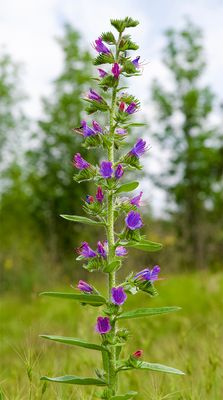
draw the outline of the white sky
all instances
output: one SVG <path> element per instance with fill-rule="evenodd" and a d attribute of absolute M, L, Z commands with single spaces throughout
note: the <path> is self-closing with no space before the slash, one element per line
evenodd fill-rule
<path fill-rule="evenodd" d="M 221 98 L 223 91 L 223 53 L 222 49 L 223 35 L 223 0 L 158 0 L 154 1 L 144 0 L 113 0 L 109 1 L 94 0 L 1 0 L 0 7 L 0 47 L 4 46 L 10 53 L 14 60 L 24 63 L 25 70 L 24 81 L 25 88 L 30 98 L 26 105 L 26 109 L 31 117 L 38 118 L 41 114 L 40 96 L 51 94 L 51 83 L 60 71 L 62 66 L 62 55 L 54 37 L 63 33 L 63 24 L 68 20 L 83 36 L 86 47 L 104 31 L 109 29 L 109 18 L 121 18 L 127 15 L 139 20 L 141 25 L 133 30 L 134 39 L 140 46 L 139 54 L 149 62 L 144 71 L 144 75 L 131 84 L 133 92 L 139 96 L 144 105 L 148 102 L 150 82 L 156 77 L 165 84 L 168 84 L 168 76 L 161 62 L 161 52 L 164 42 L 163 32 L 166 28 L 182 26 L 184 16 L 187 15 L 204 30 L 204 44 L 208 65 L 204 77 L 205 83 L 210 84 L 215 93 Z M 162 202 L 160 192 L 156 191 L 152 198 L 153 203 Z"/>

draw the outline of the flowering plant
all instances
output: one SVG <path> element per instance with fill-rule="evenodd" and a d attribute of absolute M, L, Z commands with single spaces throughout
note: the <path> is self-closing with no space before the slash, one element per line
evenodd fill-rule
<path fill-rule="evenodd" d="M 109 116 L 109 126 L 102 126 L 94 119 L 89 127 L 88 121 L 83 120 L 80 127 L 73 130 L 83 136 L 84 146 L 89 149 L 101 146 L 105 151 L 107 155 L 97 166 L 92 165 L 78 153 L 74 155 L 74 166 L 78 171 L 74 178 L 78 182 L 89 180 L 94 181 L 97 187 L 95 196 L 87 195 L 83 207 L 85 211 L 90 217 L 67 215 L 61 215 L 66 219 L 71 221 L 99 226 L 105 229 L 106 236 L 92 249 L 87 242 L 82 242 L 77 250 L 78 255 L 77 259 L 84 263 L 83 267 L 89 271 L 101 271 L 108 276 L 108 292 L 106 298 L 94 287 L 89 283 L 81 280 L 77 283 L 77 293 L 45 292 L 41 295 L 76 300 L 82 304 L 102 308 L 97 318 L 95 329 L 101 340 L 101 344 L 89 343 L 82 339 L 68 337 L 40 335 L 47 339 L 66 344 L 88 348 L 102 353 L 103 370 L 96 370 L 96 378 L 72 376 L 63 376 L 51 378 L 45 376 L 40 379 L 48 381 L 81 385 L 94 385 L 104 387 L 103 392 L 98 394 L 99 398 L 106 400 L 126 400 L 134 398 L 137 394 L 134 390 L 123 394 L 118 394 L 118 388 L 117 377 L 119 373 L 128 370 L 147 370 L 178 374 L 183 374 L 180 370 L 159 364 L 142 361 L 143 350 L 132 349 L 132 354 L 126 359 L 121 359 L 121 351 L 128 338 L 129 334 L 127 330 L 118 327 L 118 321 L 127 319 L 145 317 L 177 311 L 180 307 L 144 308 L 128 311 L 123 311 L 122 306 L 127 300 L 127 296 L 134 295 L 139 291 L 143 291 L 152 297 L 158 294 L 153 284 L 158 278 L 161 267 L 146 268 L 138 272 L 132 273 L 122 282 L 116 283 L 116 271 L 121 268 L 122 262 L 128 252 L 127 248 L 133 248 L 144 251 L 158 251 L 163 245 L 147 240 L 140 232 L 143 222 L 139 211 L 142 193 L 126 199 L 118 195 L 135 190 L 140 185 L 136 181 L 121 183 L 123 175 L 129 170 L 141 169 L 140 159 L 148 149 L 147 142 L 140 137 L 126 155 L 119 156 L 114 151 L 120 149 L 124 140 L 128 138 L 128 131 L 130 127 L 144 125 L 131 122 L 132 115 L 139 110 L 140 103 L 135 97 L 125 91 L 126 87 L 120 86 L 121 78 L 141 75 L 140 56 L 133 59 L 128 55 L 130 50 L 137 50 L 138 46 L 131 39 L 129 34 L 124 33 L 127 28 L 138 26 L 138 21 L 128 18 L 121 20 L 111 20 L 111 24 L 118 32 L 117 39 L 112 32 L 103 33 L 94 43 L 95 50 L 99 53 L 94 62 L 95 66 L 107 65 L 107 69 L 98 68 L 99 77 L 97 79 L 100 92 L 90 89 L 85 99 L 88 104 L 86 111 L 90 115 L 99 111 L 105 113 Z M 116 221 L 123 213 L 125 228 L 120 232 L 115 232 L 114 227 Z M 108 96 L 103 96 L 105 92 L 111 93 L 109 102 Z"/>

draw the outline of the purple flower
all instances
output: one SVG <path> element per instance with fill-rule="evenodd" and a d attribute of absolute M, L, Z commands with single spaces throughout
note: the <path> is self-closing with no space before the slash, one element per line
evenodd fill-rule
<path fill-rule="evenodd" d="M 130 103 L 128 107 L 126 108 L 125 112 L 129 114 L 132 114 L 136 111 L 137 107 L 136 103 L 135 102 L 131 102 L 133 103 Z"/>
<path fill-rule="evenodd" d="M 111 290 L 111 299 L 112 303 L 118 305 L 118 306 L 123 305 L 127 298 L 127 296 L 125 292 L 124 291 L 123 287 L 116 287 L 118 288 L 113 287 Z"/>
<path fill-rule="evenodd" d="M 112 73 L 115 79 L 118 79 L 121 72 L 121 69 L 118 63 L 114 63 L 114 64 L 111 71 L 112 71 Z"/>
<path fill-rule="evenodd" d="M 140 56 L 136 57 L 132 62 L 132 63 L 135 67 L 137 69 L 141 68 L 140 67 L 139 62 Z"/>
<path fill-rule="evenodd" d="M 108 333 L 111 329 L 110 321 L 109 317 L 99 317 L 97 318 L 96 331 L 100 334 L 104 334 Z"/>
<path fill-rule="evenodd" d="M 138 350 L 134 352 L 131 356 L 137 359 L 141 358 L 143 355 L 143 350 Z"/>
<path fill-rule="evenodd" d="M 127 130 L 123 128 L 116 128 L 115 132 L 120 135 L 126 135 L 127 134 Z"/>
<path fill-rule="evenodd" d="M 127 251 L 125 247 L 123 246 L 117 246 L 116 250 L 115 251 L 116 256 L 123 256 L 127 255 Z"/>
<path fill-rule="evenodd" d="M 81 122 L 81 127 L 83 131 L 83 136 L 86 137 L 90 136 L 95 135 L 95 131 L 88 126 L 85 120 L 84 120 L 82 121 Z"/>
<path fill-rule="evenodd" d="M 102 161 L 100 165 L 100 173 L 103 178 L 107 179 L 112 177 L 113 170 L 112 166 L 112 162 L 108 161 Z"/>
<path fill-rule="evenodd" d="M 145 269 L 136 274 L 134 278 L 137 279 L 145 280 L 150 281 L 154 281 L 158 279 L 158 275 L 160 271 L 160 267 L 157 265 L 150 270 L 151 269 L 147 268 Z"/>
<path fill-rule="evenodd" d="M 93 251 L 90 247 L 87 242 L 82 242 L 80 247 L 78 248 L 77 249 L 77 253 L 81 255 L 83 257 L 89 259 L 87 258 L 92 258 L 96 256 L 97 256 L 96 252 Z"/>
<path fill-rule="evenodd" d="M 98 133 L 98 132 L 101 133 L 103 132 L 103 130 L 99 123 L 97 121 L 93 120 L 92 122 L 92 126 L 93 126 L 95 132 Z"/>
<path fill-rule="evenodd" d="M 136 157 L 137 158 L 138 158 L 143 155 L 146 151 L 147 150 L 147 146 L 146 141 L 145 141 L 142 139 L 138 139 L 136 143 L 132 149 L 130 150 L 130 154 Z"/>
<path fill-rule="evenodd" d="M 107 257 L 107 253 L 105 248 L 103 244 L 103 242 L 102 244 L 99 240 L 97 247 L 98 254 L 102 257 L 105 258 Z"/>
<path fill-rule="evenodd" d="M 101 78 L 105 77 L 107 74 L 107 72 L 100 68 L 98 68 L 99 76 Z"/>
<path fill-rule="evenodd" d="M 131 230 L 133 230 L 141 228 L 143 225 L 143 223 L 141 217 L 139 213 L 134 211 L 130 211 L 127 216 L 125 220 L 127 227 Z"/>
<path fill-rule="evenodd" d="M 94 201 L 94 197 L 90 195 L 86 195 L 86 197 L 85 201 L 89 204 L 93 203 Z"/>
<path fill-rule="evenodd" d="M 103 99 L 101 99 L 103 98 L 92 89 L 90 89 L 87 96 L 88 96 L 89 99 L 97 102 L 102 102 Z"/>
<path fill-rule="evenodd" d="M 84 292 L 91 293 L 93 292 L 93 289 L 89 284 L 82 280 L 80 280 L 77 286 L 78 289 Z"/>
<path fill-rule="evenodd" d="M 110 50 L 106 47 L 102 41 L 102 40 L 100 37 L 96 40 L 95 41 L 94 47 L 96 51 L 100 53 L 109 54 L 110 52 Z"/>
<path fill-rule="evenodd" d="M 118 164 L 118 165 L 115 171 L 115 177 L 116 179 L 120 179 L 123 175 L 124 174 L 124 170 L 121 164 Z"/>
<path fill-rule="evenodd" d="M 104 198 L 104 196 L 101 186 L 98 186 L 96 194 L 96 198 L 99 203 L 102 203 Z"/>
<path fill-rule="evenodd" d="M 74 165 L 77 169 L 82 170 L 86 169 L 90 167 L 90 165 L 87 161 L 83 159 L 80 153 L 78 153 L 74 155 L 73 162 Z"/>
<path fill-rule="evenodd" d="M 143 192 L 141 191 L 139 195 L 132 198 L 130 201 L 131 204 L 137 206 L 135 207 L 140 207 L 140 203 Z"/>

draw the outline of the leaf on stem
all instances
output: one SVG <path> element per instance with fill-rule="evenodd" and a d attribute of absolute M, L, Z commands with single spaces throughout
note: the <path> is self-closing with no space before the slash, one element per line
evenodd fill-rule
<path fill-rule="evenodd" d="M 173 306 L 171 307 L 150 308 L 143 308 L 125 312 L 118 316 L 117 319 L 125 319 L 142 318 L 144 317 L 157 315 L 170 313 L 171 312 L 179 311 L 181 309 L 180 307 Z"/>
<path fill-rule="evenodd" d="M 132 181 L 134 182 L 130 182 L 122 185 L 116 190 L 116 193 L 129 192 L 133 191 L 134 190 L 139 186 L 139 182 L 135 181 Z"/>
<path fill-rule="evenodd" d="M 46 339 L 61 343 L 69 345 L 71 345 L 86 348 L 101 351 L 105 351 L 105 348 L 97 344 L 89 343 L 81 339 L 70 337 L 59 336 L 51 335 L 40 335 L 40 337 Z"/>
<path fill-rule="evenodd" d="M 140 250 L 144 251 L 151 252 L 159 251 L 163 246 L 161 243 L 157 243 L 152 241 L 146 240 L 142 240 L 140 241 L 136 241 L 124 242 L 124 241 L 119 244 L 123 245 L 127 247 L 131 247 Z"/>
<path fill-rule="evenodd" d="M 95 306 L 100 306 L 106 303 L 106 299 L 103 296 L 90 294 L 77 294 L 73 293 L 53 292 L 43 292 L 39 294 L 42 296 L 54 297 L 71 300 L 75 300 L 79 301 L 84 304 L 87 304 Z"/>
<path fill-rule="evenodd" d="M 85 377 L 81 377 L 69 375 L 65 376 L 55 377 L 50 377 L 44 376 L 40 378 L 41 380 L 54 382 L 61 383 L 73 384 L 80 385 L 86 385 L 103 386 L 107 386 L 107 383 L 104 381 L 100 379 Z"/>
<path fill-rule="evenodd" d="M 70 221 L 75 222 L 91 225 L 93 225 L 104 226 L 105 224 L 103 222 L 99 221 L 92 220 L 89 218 L 80 216 L 72 215 L 65 215 L 61 214 L 63 215 L 59 215 L 63 218 Z"/>
<path fill-rule="evenodd" d="M 180 370 L 164 365 L 156 363 L 143 362 L 139 362 L 138 365 L 134 366 L 124 366 L 118 371 L 123 371 L 135 369 L 150 370 L 158 372 L 170 373 L 180 375 L 185 375 L 185 373 Z"/>

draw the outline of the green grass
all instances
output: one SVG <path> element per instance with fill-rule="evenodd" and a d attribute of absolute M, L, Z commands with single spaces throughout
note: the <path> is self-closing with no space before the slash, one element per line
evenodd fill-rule
<path fill-rule="evenodd" d="M 163 399 L 186 400 L 221 400 L 223 395 L 223 294 L 223 274 L 212 275 L 204 273 L 179 276 L 175 276 L 157 283 L 160 295 L 156 298 L 152 299 L 142 294 L 131 297 L 125 309 L 149 306 L 182 306 L 182 311 L 173 314 L 126 321 L 120 321 L 120 326 L 127 326 L 133 334 L 123 352 L 124 357 L 138 349 L 144 349 L 144 360 L 166 364 L 185 371 L 186 376 L 165 375 L 161 373 L 134 371 L 120 374 L 120 392 L 135 390 L 139 392 L 136 400 L 159 400 Z M 99 389 L 48 383 L 45 387 L 39 379 L 41 375 L 56 376 L 68 374 L 94 377 L 94 367 L 101 367 L 101 361 L 98 352 L 46 341 L 38 337 L 39 334 L 54 334 L 81 337 L 97 343 L 99 339 L 94 330 L 95 320 L 99 312 L 98 308 L 81 306 L 75 302 L 50 298 L 41 298 L 36 295 L 26 299 L 9 294 L 2 298 L 1 315 L 1 376 L 2 398 L 6 400 L 35 400 L 39 399 L 54 400 L 94 400 Z"/>

